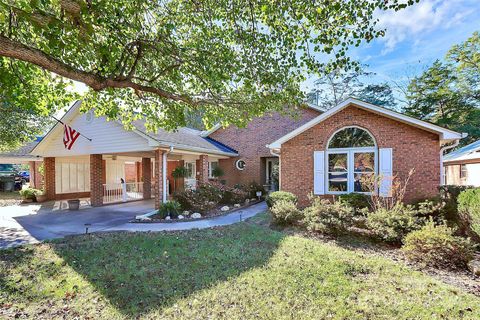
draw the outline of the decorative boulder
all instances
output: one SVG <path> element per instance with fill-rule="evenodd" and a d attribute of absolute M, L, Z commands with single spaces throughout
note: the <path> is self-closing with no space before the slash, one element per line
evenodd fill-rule
<path fill-rule="evenodd" d="M 245 202 L 247 205 L 250 201 L 250 199 L 246 199 Z"/>
<path fill-rule="evenodd" d="M 237 208 L 241 207 L 241 205 L 239 204 L 234 204 L 234 207 Z"/>
<path fill-rule="evenodd" d="M 467 265 L 469 270 L 475 275 L 480 276 L 480 260 L 476 259 L 469 261 Z"/>
<path fill-rule="evenodd" d="M 256 201 L 258 199 L 254 198 L 251 198 L 250 201 Z"/>
<path fill-rule="evenodd" d="M 179 220 L 186 218 L 182 215 L 180 215 L 179 214 L 178 219 L 181 219 Z"/>
<path fill-rule="evenodd" d="M 191 218 L 196 219 L 200 218 L 202 217 L 200 213 L 196 212 L 192 214 L 191 217 Z"/>
<path fill-rule="evenodd" d="M 149 221 L 152 219 L 148 217 L 142 217 L 137 220 L 144 221 Z"/>
<path fill-rule="evenodd" d="M 166 216 L 165 220 L 171 220 L 171 217 L 170 216 Z"/>
<path fill-rule="evenodd" d="M 228 211 L 229 210 L 231 209 L 227 206 L 223 206 L 223 208 L 222 206 L 220 210 L 224 212 Z"/>
<path fill-rule="evenodd" d="M 182 215 L 185 216 L 191 215 L 190 214 L 190 212 L 186 210 L 187 211 L 183 211 Z"/>

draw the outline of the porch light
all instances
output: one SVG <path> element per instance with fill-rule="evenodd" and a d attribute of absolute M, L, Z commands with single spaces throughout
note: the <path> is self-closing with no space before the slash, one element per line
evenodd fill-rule
<path fill-rule="evenodd" d="M 262 195 L 262 191 L 258 191 L 257 190 L 256 195 L 258 198 L 259 201 Z"/>

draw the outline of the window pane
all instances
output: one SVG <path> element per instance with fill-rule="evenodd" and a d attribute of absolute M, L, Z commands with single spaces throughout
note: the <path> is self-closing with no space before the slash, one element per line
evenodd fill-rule
<path fill-rule="evenodd" d="M 374 140 L 370 134 L 366 131 L 362 129 L 358 128 L 345 128 L 334 135 L 330 141 L 328 147 L 331 148 L 340 148 L 363 147 L 371 147 L 375 146 Z"/>
<path fill-rule="evenodd" d="M 328 178 L 329 176 L 329 180 L 328 189 L 330 191 L 338 191 L 336 192 L 342 191 L 346 192 L 348 187 L 348 175 L 345 171 L 345 173 L 339 172 L 335 172 L 333 173 L 329 173 Z"/>
<path fill-rule="evenodd" d="M 366 153 L 355 153 L 354 156 L 354 171 L 357 172 L 374 172 L 374 160 L 375 156 L 373 152 L 368 152 Z"/>
<path fill-rule="evenodd" d="M 354 178 L 354 192 L 370 192 L 372 191 L 370 186 L 373 186 L 374 182 L 372 181 L 373 177 L 374 176 L 370 173 L 365 173 L 359 174 L 361 173 L 355 173 Z"/>
<path fill-rule="evenodd" d="M 329 164 L 328 171 L 331 172 L 347 172 L 348 168 L 348 155 L 347 153 L 343 153 L 341 154 L 329 154 Z"/>

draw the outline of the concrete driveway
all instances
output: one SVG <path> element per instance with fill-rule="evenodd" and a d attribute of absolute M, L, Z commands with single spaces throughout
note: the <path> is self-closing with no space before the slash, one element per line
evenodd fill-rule
<path fill-rule="evenodd" d="M 0 207 L 0 248 L 6 248 L 31 243 L 35 243 L 47 239 L 60 238 L 65 236 L 85 233 L 86 224 L 90 224 L 88 232 L 109 231 L 127 231 L 134 232 L 186 230 L 207 228 L 232 224 L 247 219 L 267 210 L 265 202 L 258 203 L 251 206 L 234 211 L 225 215 L 194 221 L 189 221 L 165 223 L 129 223 L 135 216 L 151 212 L 154 207 L 154 200 L 145 200 L 93 208 L 88 206 L 88 203 L 83 203 L 84 208 L 77 211 L 60 210 L 63 204 L 53 203 Z"/>
<path fill-rule="evenodd" d="M 0 207 L 0 248 L 5 248 L 27 243 L 34 243 L 43 240 L 63 237 L 67 235 L 80 234 L 85 232 L 86 224 L 92 224 L 89 227 L 89 232 L 101 231 L 127 224 L 131 220 L 137 215 L 144 214 L 153 210 L 154 206 L 154 200 L 145 200 L 93 208 L 88 206 L 76 211 L 60 210 L 58 202 L 49 202 L 42 204 L 16 205 L 17 206 Z"/>

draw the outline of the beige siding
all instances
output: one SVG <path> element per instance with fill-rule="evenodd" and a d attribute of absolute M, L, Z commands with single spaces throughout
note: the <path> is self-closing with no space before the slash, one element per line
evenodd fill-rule
<path fill-rule="evenodd" d="M 71 116 L 70 120 L 65 120 L 66 123 L 79 132 L 92 139 L 91 142 L 80 135 L 76 141 L 71 150 L 65 148 L 63 142 L 63 125 L 57 125 L 48 140 L 38 146 L 34 152 L 37 155 L 48 157 L 71 156 L 90 154 L 106 154 L 116 152 L 124 152 L 153 150 L 153 148 L 148 146 L 148 140 L 132 131 L 126 131 L 120 123 L 113 121 L 106 121 L 104 117 L 94 118 L 91 122 L 87 122 L 85 114 L 74 112 Z"/>

